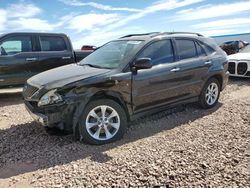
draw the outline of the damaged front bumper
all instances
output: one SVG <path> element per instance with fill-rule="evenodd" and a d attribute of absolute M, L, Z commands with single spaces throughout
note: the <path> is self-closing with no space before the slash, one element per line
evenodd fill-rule
<path fill-rule="evenodd" d="M 37 107 L 36 103 L 28 101 L 25 101 L 25 106 L 27 110 L 33 119 L 37 122 L 38 122 L 44 126 L 53 127 L 58 127 L 59 123 L 61 128 L 61 125 L 63 125 L 63 129 L 66 129 L 66 123 L 71 122 L 72 120 L 74 109 L 74 105 L 64 104 L 66 103 L 60 103 L 51 105 L 44 107 Z"/>

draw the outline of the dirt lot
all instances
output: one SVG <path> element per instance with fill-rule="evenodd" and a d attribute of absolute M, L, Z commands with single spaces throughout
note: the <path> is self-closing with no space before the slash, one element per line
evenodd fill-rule
<path fill-rule="evenodd" d="M 211 110 L 201 110 L 194 104 L 163 112 L 131 123 L 130 127 L 123 140 L 104 146 L 95 146 L 85 145 L 74 141 L 71 135 L 65 136 L 51 136 L 46 133 L 43 127 L 31 120 L 22 103 L 21 95 L 17 93 L 9 94 L 0 94 L 0 187 L 70 187 L 133 186 L 192 187 L 250 187 L 250 79 L 232 79 L 220 99 L 220 104 Z"/>

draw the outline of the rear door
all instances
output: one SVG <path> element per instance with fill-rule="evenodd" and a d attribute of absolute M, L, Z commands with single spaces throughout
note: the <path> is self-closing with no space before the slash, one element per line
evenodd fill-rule
<path fill-rule="evenodd" d="M 67 37 L 66 36 L 54 35 L 41 35 L 37 37 L 37 38 L 40 48 L 39 59 L 39 63 L 36 69 L 40 72 L 48 70 L 54 68 L 72 63 L 74 63 L 74 58 L 72 48 Z"/>
<path fill-rule="evenodd" d="M 186 96 L 189 97 L 194 97 L 199 95 L 201 90 L 201 88 L 204 82 L 203 78 L 207 75 L 209 68 L 211 65 L 211 63 L 206 54 L 204 50 L 199 43 L 195 39 L 185 38 L 175 38 L 175 43 L 178 59 L 179 57 L 179 66 L 180 78 L 179 76 L 180 82 L 180 88 L 184 88 L 182 92 L 185 92 Z"/>
<path fill-rule="evenodd" d="M 27 79 L 32 75 L 27 66 L 30 62 L 37 62 L 38 60 L 38 54 L 34 52 L 34 42 L 32 39 L 32 35 L 30 34 L 11 34 L 13 35 L 8 35 L 1 39 L 0 44 L 1 55 L 0 56 L 0 86 L 11 86 L 24 84 Z"/>

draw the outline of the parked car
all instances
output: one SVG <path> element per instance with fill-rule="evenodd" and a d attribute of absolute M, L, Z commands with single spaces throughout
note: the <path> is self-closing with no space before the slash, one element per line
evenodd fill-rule
<path fill-rule="evenodd" d="M 249 43 L 245 41 L 241 41 L 242 40 L 238 41 L 229 41 L 225 42 L 219 46 L 228 54 L 226 55 L 229 55 L 237 53 L 243 48 L 249 44 Z"/>
<path fill-rule="evenodd" d="M 210 39 L 206 38 L 199 34 L 187 33 L 155 33 L 151 34 L 131 35 L 110 42 L 101 47 L 88 56 L 79 63 L 61 67 L 44 72 L 33 77 L 28 80 L 23 92 L 26 106 L 31 115 L 45 126 L 54 127 L 73 132 L 76 138 L 90 144 L 105 144 L 121 138 L 126 130 L 127 122 L 144 115 L 157 112 L 176 105 L 198 101 L 203 108 L 210 108 L 216 105 L 219 99 L 220 93 L 224 88 L 228 80 L 228 71 L 227 73 L 228 62 L 226 54 L 217 44 Z"/>
<path fill-rule="evenodd" d="M 98 48 L 96 46 L 90 45 L 83 45 L 81 49 L 81 51 L 91 51 L 92 52 L 96 50 Z"/>
<path fill-rule="evenodd" d="M 229 65 L 228 70 L 230 74 L 230 76 L 239 77 L 250 77 L 250 45 L 247 45 L 246 47 L 241 50 L 240 51 L 239 53 L 231 55 L 228 56 L 229 60 Z"/>
<path fill-rule="evenodd" d="M 65 34 L 43 33 L 8 33 L 0 36 L 0 87 L 4 87 L 15 86 L 23 85 L 27 79 L 34 75 L 47 70 L 61 66 L 77 62 L 81 60 L 92 52 L 84 52 L 80 51 L 75 53 L 73 50 L 70 40 Z"/>

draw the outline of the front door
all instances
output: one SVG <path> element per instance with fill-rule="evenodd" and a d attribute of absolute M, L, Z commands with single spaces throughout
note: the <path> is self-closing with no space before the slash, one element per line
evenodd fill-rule
<path fill-rule="evenodd" d="M 37 53 L 33 53 L 32 41 L 31 36 L 27 35 L 7 35 L 7 36 L 3 38 L 0 42 L 0 86 L 9 86 L 20 85 L 24 84 L 27 79 L 32 75 L 28 69 L 27 64 L 38 61 L 38 55 Z"/>

